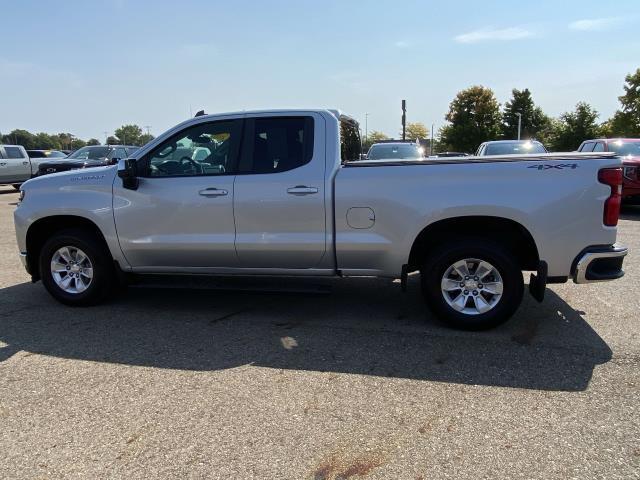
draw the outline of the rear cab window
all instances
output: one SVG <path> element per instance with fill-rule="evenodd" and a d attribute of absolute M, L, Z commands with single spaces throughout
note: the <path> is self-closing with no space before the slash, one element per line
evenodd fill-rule
<path fill-rule="evenodd" d="M 594 142 L 585 142 L 581 147 L 579 151 L 582 152 L 592 152 L 594 148 L 595 144 Z"/>

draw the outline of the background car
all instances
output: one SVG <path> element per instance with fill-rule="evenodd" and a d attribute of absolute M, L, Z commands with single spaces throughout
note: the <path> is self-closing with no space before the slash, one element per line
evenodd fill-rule
<path fill-rule="evenodd" d="M 636 138 L 618 138 L 616 139 L 599 139 L 587 140 L 582 143 L 577 151 L 582 152 L 614 152 L 622 157 L 623 165 L 623 177 L 622 200 L 626 203 L 640 203 L 640 139 Z"/>
<path fill-rule="evenodd" d="M 367 160 L 390 159 L 420 159 L 424 157 L 423 150 L 421 146 L 415 143 L 405 142 L 407 143 L 396 142 L 392 143 L 377 143 L 372 145 L 369 150 L 367 156 Z"/>
<path fill-rule="evenodd" d="M 61 151 L 57 150 L 43 149 L 38 150 L 27 150 L 27 153 L 31 159 L 38 158 L 52 158 L 50 159 L 59 158 L 63 158 L 68 155 Z"/>
<path fill-rule="evenodd" d="M 117 160 L 127 158 L 141 147 L 136 146 L 116 145 L 106 145 L 104 146 L 86 146 L 79 149 L 67 157 L 40 163 L 37 173 L 38 176 L 69 170 L 109 165 L 117 163 Z"/>
<path fill-rule="evenodd" d="M 490 141 L 482 143 L 476 152 L 476 156 L 501 155 L 528 154 L 543 154 L 548 152 L 542 143 L 534 140 L 500 140 L 498 141 Z"/>

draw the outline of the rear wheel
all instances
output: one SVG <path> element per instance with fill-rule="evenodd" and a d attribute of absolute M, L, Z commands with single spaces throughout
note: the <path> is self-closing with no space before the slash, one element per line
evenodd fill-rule
<path fill-rule="evenodd" d="M 453 327 L 474 330 L 491 328 L 504 322 L 510 318 L 521 303 L 524 289 L 523 277 L 516 258 L 500 245 L 480 240 L 465 240 L 447 244 L 433 252 L 427 259 L 421 272 L 422 290 L 428 305 L 440 319 Z"/>
<path fill-rule="evenodd" d="M 109 254 L 101 240 L 92 232 L 80 229 L 71 229 L 57 233 L 45 243 L 41 251 L 39 264 L 41 277 L 45 287 L 54 298 L 65 304 L 75 306 L 83 306 L 97 304 L 104 300 L 112 290 L 115 281 L 114 268 Z"/>

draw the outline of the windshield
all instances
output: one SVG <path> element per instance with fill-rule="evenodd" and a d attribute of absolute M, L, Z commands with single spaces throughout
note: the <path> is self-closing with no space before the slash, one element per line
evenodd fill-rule
<path fill-rule="evenodd" d="M 510 142 L 490 143 L 487 145 L 485 155 L 499 155 L 522 154 L 536 154 L 547 153 L 543 145 L 537 142 L 524 141 L 526 142 Z"/>
<path fill-rule="evenodd" d="M 422 158 L 422 150 L 418 145 L 410 144 L 376 144 L 371 147 L 367 156 L 368 159 L 376 160 L 379 159 L 417 159 Z"/>
<path fill-rule="evenodd" d="M 71 159 L 103 159 L 107 157 L 111 149 L 110 147 L 84 147 L 71 154 L 68 158 Z"/>
<path fill-rule="evenodd" d="M 640 156 L 640 141 L 636 142 L 623 141 L 617 140 L 619 141 L 609 142 L 609 150 L 614 152 L 619 155 L 624 156 L 628 155 L 635 156 Z"/>

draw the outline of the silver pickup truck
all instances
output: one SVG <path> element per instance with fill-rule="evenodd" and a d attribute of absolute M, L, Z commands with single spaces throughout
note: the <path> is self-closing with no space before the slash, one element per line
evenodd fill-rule
<path fill-rule="evenodd" d="M 620 159 L 611 154 L 557 154 L 429 159 L 360 161 L 359 124 L 336 110 L 281 110 L 199 116 L 178 125 L 116 165 L 54 174 L 28 181 L 21 187 L 21 200 L 14 214 L 20 257 L 34 281 L 41 279 L 49 293 L 67 305 L 87 305 L 99 302 L 128 277 L 154 273 L 173 274 L 323 276 L 376 276 L 401 279 L 403 288 L 410 273 L 420 270 L 422 289 L 428 305 L 442 320 L 456 327 L 474 329 L 490 328 L 508 319 L 520 304 L 524 290 L 523 271 L 533 271 L 528 290 L 541 302 L 547 283 L 584 283 L 621 278 L 626 248 L 615 244 L 622 178 Z"/>

